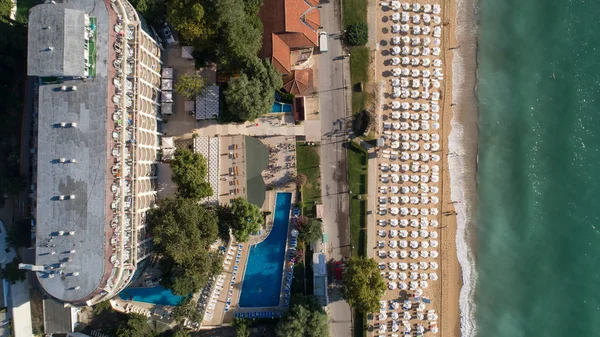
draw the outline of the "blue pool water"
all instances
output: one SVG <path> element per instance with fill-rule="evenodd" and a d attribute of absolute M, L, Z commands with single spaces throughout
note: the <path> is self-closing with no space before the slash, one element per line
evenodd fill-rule
<path fill-rule="evenodd" d="M 274 307 L 279 305 L 282 276 L 291 205 L 292 193 L 277 193 L 273 227 L 268 237 L 258 245 L 251 247 L 245 272 L 242 287 L 239 303 L 239 307 Z"/>
<path fill-rule="evenodd" d="M 288 113 L 292 112 L 292 106 L 293 105 L 289 104 L 282 103 L 275 101 L 272 107 L 272 113 Z"/>
<path fill-rule="evenodd" d="M 126 289 L 119 293 L 119 298 L 126 300 L 132 300 L 142 302 L 171 306 L 175 306 L 179 304 L 183 296 L 178 296 L 174 295 L 171 291 L 160 286 L 149 288 L 136 288 Z"/>

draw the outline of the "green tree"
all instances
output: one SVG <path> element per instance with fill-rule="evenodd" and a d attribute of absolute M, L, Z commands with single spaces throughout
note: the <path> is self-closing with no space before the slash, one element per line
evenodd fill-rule
<path fill-rule="evenodd" d="M 250 234 L 259 230 L 264 223 L 264 217 L 261 211 L 256 205 L 249 203 L 246 199 L 240 198 L 236 198 L 231 200 L 230 206 L 222 206 L 221 209 L 222 216 L 218 220 L 227 223 L 232 230 L 232 232 L 237 241 L 244 242 L 248 240 Z"/>
<path fill-rule="evenodd" d="M 167 18 L 168 22 L 179 32 L 181 38 L 188 42 L 193 43 L 202 40 L 210 40 L 214 34 L 214 31 L 212 31 L 213 25 L 210 24 L 211 20 L 207 20 L 205 16 L 205 9 L 201 1 L 195 0 L 171 0 L 168 5 Z"/>
<path fill-rule="evenodd" d="M 238 318 L 234 318 L 232 324 L 236 329 L 236 337 L 249 337 L 251 332 L 250 333 L 250 329 L 247 324 L 246 320 Z"/>
<path fill-rule="evenodd" d="M 109 300 L 105 300 L 105 301 L 100 302 L 93 306 L 93 312 L 95 316 L 99 315 L 108 310 L 112 310 L 112 308 L 111 304 Z"/>
<path fill-rule="evenodd" d="M 190 337 L 190 333 L 187 331 L 182 329 L 178 329 L 173 333 L 172 337 Z"/>
<path fill-rule="evenodd" d="M 188 297 L 182 299 L 180 303 L 173 310 L 173 318 L 177 323 L 181 325 L 187 320 L 193 322 L 197 322 L 201 319 L 201 315 L 197 308 L 196 309 L 197 302 Z"/>
<path fill-rule="evenodd" d="M 147 317 L 137 313 L 131 313 L 127 315 L 127 319 L 121 322 L 118 327 L 116 333 L 117 337 L 147 337 L 152 335 L 148 326 L 148 321 Z"/>
<path fill-rule="evenodd" d="M 20 262 L 19 258 L 15 257 L 12 262 L 6 264 L 4 268 L 1 270 L 0 274 L 1 278 L 5 279 L 9 282 L 13 284 L 17 282 L 24 281 L 26 278 L 26 270 L 20 270 L 18 266 Z"/>
<path fill-rule="evenodd" d="M 144 18 L 149 22 L 154 25 L 158 25 L 160 21 L 163 21 L 166 15 L 165 10 L 166 6 L 165 5 L 164 0 L 130 0 L 130 3 L 135 7 L 137 11 L 141 13 Z"/>
<path fill-rule="evenodd" d="M 380 274 L 380 270 L 375 260 L 358 257 L 351 257 L 348 261 L 344 272 L 342 276 L 342 292 L 344 297 L 350 306 L 360 312 L 369 313 L 378 311 L 380 305 L 379 300 L 384 293 L 386 288 L 385 283 Z"/>
<path fill-rule="evenodd" d="M 263 59 L 262 61 L 255 57 L 248 63 L 244 71 L 237 77 L 230 80 L 224 94 L 227 114 L 237 121 L 251 121 L 270 111 L 274 102 L 274 92 L 283 85 L 281 76 L 269 61 Z"/>
<path fill-rule="evenodd" d="M 206 79 L 202 77 L 199 73 L 194 73 L 192 74 L 184 74 L 180 76 L 176 83 L 174 88 L 176 92 L 180 94 L 189 99 L 194 99 L 198 94 L 200 96 L 206 85 Z"/>
<path fill-rule="evenodd" d="M 13 2 L 10 0 L 0 0 L 0 22 L 8 22 L 7 19 L 10 18 L 11 11 L 13 7 Z"/>
<path fill-rule="evenodd" d="M 368 36 L 369 34 L 368 29 L 368 25 L 365 23 L 358 23 L 350 25 L 346 28 L 346 38 L 349 44 L 354 46 L 365 45 L 368 41 Z"/>
<path fill-rule="evenodd" d="M 29 247 L 31 243 L 31 219 L 22 219 L 9 226 L 7 229 L 6 241 L 8 245 L 14 248 Z"/>
<path fill-rule="evenodd" d="M 159 207 L 151 210 L 148 215 L 152 235 L 154 239 L 154 251 L 161 256 L 160 267 L 164 275 L 161 282 L 165 287 L 172 289 L 175 294 L 185 296 L 191 293 L 196 292 L 206 285 L 213 270 L 213 259 L 208 252 L 209 245 L 217 238 L 217 218 L 216 213 L 191 199 L 175 198 L 165 198 L 160 201 Z"/>
<path fill-rule="evenodd" d="M 177 191 L 179 196 L 185 198 L 189 198 L 198 200 L 208 196 L 212 195 L 213 191 L 210 185 L 207 181 L 207 161 L 205 157 L 198 153 L 194 153 L 186 148 L 178 148 L 174 154 L 174 158 L 170 161 L 170 165 L 172 172 L 172 179 L 177 185 Z"/>
<path fill-rule="evenodd" d="M 328 337 L 329 335 L 327 314 L 316 302 L 312 296 L 304 296 L 307 298 L 300 301 L 293 301 L 289 309 L 280 320 L 277 325 L 275 330 L 276 336 L 281 337 Z"/>
<path fill-rule="evenodd" d="M 314 219 L 308 219 L 299 225 L 299 240 L 308 243 L 315 241 L 321 240 L 323 233 L 322 222 L 318 220 Z"/>

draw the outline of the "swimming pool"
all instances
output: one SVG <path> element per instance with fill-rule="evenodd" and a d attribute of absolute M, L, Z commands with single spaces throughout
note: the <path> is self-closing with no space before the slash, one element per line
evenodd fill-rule
<path fill-rule="evenodd" d="M 119 293 L 119 298 L 126 300 L 132 300 L 136 301 L 169 306 L 177 306 L 180 302 L 183 296 L 178 296 L 173 294 L 170 290 L 166 289 L 161 286 L 155 286 L 157 287 L 145 288 L 129 288 L 124 290 Z"/>
<path fill-rule="evenodd" d="M 274 222 L 273 227 L 268 237 L 262 242 L 255 246 L 251 247 L 245 272 L 242 287 L 239 303 L 239 307 L 274 307 L 279 305 L 281 289 L 283 267 L 284 263 L 292 194 L 290 193 L 277 193 L 274 215 Z"/>
<path fill-rule="evenodd" d="M 283 103 L 276 101 L 275 101 L 272 107 L 272 113 L 288 113 L 292 112 L 292 105 L 290 104 Z"/>

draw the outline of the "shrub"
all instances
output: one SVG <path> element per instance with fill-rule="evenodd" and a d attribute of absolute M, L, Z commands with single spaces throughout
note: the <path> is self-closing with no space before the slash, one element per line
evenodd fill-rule
<path fill-rule="evenodd" d="M 368 36 L 369 34 L 368 29 L 368 25 L 365 23 L 359 23 L 353 24 L 348 26 L 346 30 L 346 39 L 349 44 L 354 46 L 365 45 L 368 41 Z"/>

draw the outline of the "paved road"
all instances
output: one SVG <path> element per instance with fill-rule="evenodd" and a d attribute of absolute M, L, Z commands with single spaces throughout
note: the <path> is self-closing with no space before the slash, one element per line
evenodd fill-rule
<path fill-rule="evenodd" d="M 324 53 L 319 56 L 318 76 L 319 80 L 318 92 L 320 103 L 321 130 L 322 134 L 321 151 L 321 168 L 325 231 L 328 235 L 329 239 L 327 250 L 327 257 L 330 262 L 329 276 L 334 275 L 331 260 L 337 260 L 350 256 L 349 208 L 346 155 L 344 145 L 347 138 L 344 123 L 346 112 L 344 90 L 345 85 L 343 73 L 344 64 L 348 61 L 343 59 L 342 48 L 340 40 L 339 2 L 334 0 L 330 2 L 322 2 L 321 15 L 321 22 L 324 31 L 328 32 L 328 52 Z M 351 336 L 352 319 L 350 308 L 346 302 L 342 300 L 338 288 L 334 288 L 329 291 L 330 303 L 327 309 L 329 313 L 330 332 L 332 337 L 344 337 Z"/>

